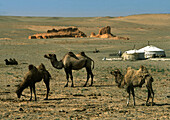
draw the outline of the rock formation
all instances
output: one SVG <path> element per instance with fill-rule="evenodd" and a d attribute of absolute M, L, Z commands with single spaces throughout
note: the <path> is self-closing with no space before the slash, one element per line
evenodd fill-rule
<path fill-rule="evenodd" d="M 90 37 L 96 37 L 96 34 L 93 32 L 92 31 Z"/>
<path fill-rule="evenodd" d="M 79 30 L 77 29 L 79 28 L 73 27 L 68 27 L 70 28 L 66 28 L 55 30 L 57 29 L 48 30 L 47 33 L 35 34 L 31 36 L 28 37 L 28 39 L 43 39 L 54 38 L 69 37 L 77 37 L 75 38 L 82 37 L 80 38 L 85 37 L 87 37 L 86 34 Z"/>
<path fill-rule="evenodd" d="M 91 33 L 90 37 L 103 38 L 109 38 L 117 40 L 121 39 L 124 40 L 129 40 L 129 38 L 125 37 L 121 37 L 114 35 L 111 33 L 111 29 L 110 26 L 106 26 L 108 27 L 105 27 L 99 30 L 99 32 L 96 36 L 94 32 Z"/>

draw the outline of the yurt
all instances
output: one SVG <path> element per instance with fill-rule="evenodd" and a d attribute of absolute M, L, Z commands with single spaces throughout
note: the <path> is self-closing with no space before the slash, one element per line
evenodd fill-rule
<path fill-rule="evenodd" d="M 145 58 L 149 58 L 162 57 L 166 57 L 165 51 L 164 50 L 159 48 L 152 45 L 149 45 L 145 47 L 138 50 L 140 52 L 144 52 L 144 54 Z"/>
<path fill-rule="evenodd" d="M 123 60 L 141 60 L 145 59 L 144 54 L 144 52 L 141 52 L 135 49 L 133 50 L 126 51 L 121 55 L 123 56 L 121 56 Z"/>

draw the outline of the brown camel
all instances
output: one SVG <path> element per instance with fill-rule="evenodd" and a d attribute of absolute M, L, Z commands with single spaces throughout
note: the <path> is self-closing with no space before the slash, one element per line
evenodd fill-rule
<path fill-rule="evenodd" d="M 30 87 L 30 94 L 31 92 L 30 102 L 32 99 L 32 88 L 33 90 L 35 98 L 35 102 L 37 100 L 36 97 L 35 84 L 36 82 L 40 82 L 43 78 L 43 80 L 46 86 L 47 90 L 47 92 L 45 100 L 47 100 L 48 99 L 49 89 L 50 91 L 49 84 L 51 76 L 49 72 L 46 70 L 45 66 L 41 63 L 37 68 L 33 65 L 32 64 L 28 66 L 29 71 L 26 74 L 23 81 L 21 83 L 18 87 L 16 91 L 18 98 L 20 98 L 24 89 L 28 87 Z"/>
<path fill-rule="evenodd" d="M 84 87 L 86 86 L 91 75 L 91 84 L 90 86 L 94 85 L 93 84 L 93 75 L 92 70 L 94 67 L 94 61 L 92 59 L 85 55 L 85 53 L 83 52 L 80 53 L 75 55 L 73 52 L 70 52 L 68 53 L 64 56 L 62 60 L 58 61 L 55 54 L 52 54 L 44 55 L 44 57 L 50 59 L 52 66 L 57 69 L 61 69 L 64 68 L 66 75 L 67 82 L 65 86 L 66 87 L 68 87 L 69 77 L 70 74 L 70 78 L 72 82 L 71 87 L 74 87 L 73 81 L 72 70 L 79 70 L 85 67 L 87 72 L 87 80 L 85 84 L 84 83 Z M 91 68 L 92 63 L 93 61 L 93 68 Z"/>
<path fill-rule="evenodd" d="M 127 102 L 127 107 L 129 104 L 130 97 L 131 91 L 133 96 L 134 105 L 135 107 L 135 97 L 134 88 L 137 87 L 142 87 L 142 86 L 146 81 L 146 86 L 148 90 L 148 96 L 146 102 L 146 106 L 148 102 L 150 97 L 152 98 L 152 102 L 151 105 L 153 105 L 154 93 L 152 87 L 152 82 L 154 81 L 152 77 L 149 73 L 146 67 L 142 66 L 141 66 L 139 70 L 135 70 L 129 67 L 128 66 L 127 73 L 124 75 L 122 75 L 119 69 L 117 69 L 113 71 L 111 71 L 111 74 L 115 76 L 115 82 L 119 85 L 117 86 L 121 88 L 125 86 L 126 86 L 126 89 L 129 95 Z"/>

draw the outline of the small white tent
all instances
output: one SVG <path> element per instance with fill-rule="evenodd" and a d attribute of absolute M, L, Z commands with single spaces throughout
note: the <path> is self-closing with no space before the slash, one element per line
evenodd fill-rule
<path fill-rule="evenodd" d="M 166 57 L 165 51 L 162 49 L 156 47 L 152 45 L 148 45 L 150 46 L 147 46 L 138 50 L 140 52 L 144 52 L 145 54 L 145 58 L 149 58 L 162 57 Z"/>

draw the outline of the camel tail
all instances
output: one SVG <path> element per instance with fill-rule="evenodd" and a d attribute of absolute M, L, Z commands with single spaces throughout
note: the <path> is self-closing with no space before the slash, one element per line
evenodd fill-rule
<path fill-rule="evenodd" d="M 92 60 L 93 61 L 93 65 L 92 69 L 94 69 L 94 61 Z"/>

